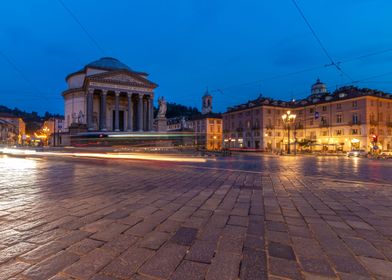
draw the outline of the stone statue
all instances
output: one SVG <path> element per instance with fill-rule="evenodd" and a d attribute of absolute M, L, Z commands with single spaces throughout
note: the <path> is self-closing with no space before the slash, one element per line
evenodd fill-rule
<path fill-rule="evenodd" d="M 78 123 L 80 124 L 84 123 L 84 115 L 82 111 L 80 111 L 78 115 Z"/>
<path fill-rule="evenodd" d="M 157 116 L 157 118 L 165 118 L 166 112 L 167 110 L 167 106 L 166 101 L 163 96 L 158 99 L 159 108 Z"/>
<path fill-rule="evenodd" d="M 72 113 L 72 123 L 77 123 L 77 118 L 76 113 Z"/>
<path fill-rule="evenodd" d="M 187 123 L 185 117 L 182 117 L 181 120 L 181 128 L 184 129 L 188 128 Z"/>

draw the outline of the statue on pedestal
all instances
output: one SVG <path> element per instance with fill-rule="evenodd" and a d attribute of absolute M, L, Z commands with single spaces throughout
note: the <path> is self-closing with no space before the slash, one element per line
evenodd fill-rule
<path fill-rule="evenodd" d="M 157 127 L 157 131 L 162 132 L 166 132 L 167 130 L 167 121 L 166 117 L 167 105 L 166 100 L 163 98 L 165 97 L 160 97 L 158 100 L 159 107 L 156 120 Z"/>
<path fill-rule="evenodd" d="M 165 118 L 166 112 L 167 110 L 167 106 L 166 101 L 163 96 L 158 99 L 159 108 L 157 116 L 157 118 Z"/>

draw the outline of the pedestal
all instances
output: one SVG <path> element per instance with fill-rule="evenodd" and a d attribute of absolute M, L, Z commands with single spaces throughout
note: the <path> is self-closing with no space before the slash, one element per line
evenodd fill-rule
<path fill-rule="evenodd" d="M 167 130 L 167 119 L 165 118 L 158 118 L 156 119 L 157 131 L 160 132 L 166 132 Z"/>

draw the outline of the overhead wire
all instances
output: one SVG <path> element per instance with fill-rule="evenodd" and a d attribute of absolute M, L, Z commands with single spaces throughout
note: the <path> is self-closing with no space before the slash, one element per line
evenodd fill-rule
<path fill-rule="evenodd" d="M 102 55 L 105 55 L 106 52 L 98 42 L 87 29 L 76 16 L 72 11 L 62 0 L 58 0 L 58 1 L 60 4 L 68 13 L 79 26 L 90 40 L 96 47 Z"/>

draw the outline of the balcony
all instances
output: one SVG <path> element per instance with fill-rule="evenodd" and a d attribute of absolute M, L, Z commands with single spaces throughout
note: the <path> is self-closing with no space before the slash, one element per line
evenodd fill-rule
<path fill-rule="evenodd" d="M 270 130 L 274 129 L 274 126 L 273 125 L 265 125 L 267 126 L 264 128 L 268 129 L 272 129 Z"/>
<path fill-rule="evenodd" d="M 329 126 L 328 122 L 320 122 L 319 126 L 320 128 L 327 127 Z"/>
<path fill-rule="evenodd" d="M 349 124 L 347 125 L 352 126 L 357 126 L 361 125 L 361 121 L 351 122 L 353 121 L 347 123 Z"/>
<path fill-rule="evenodd" d="M 378 125 L 378 121 L 374 120 L 371 119 L 369 123 L 370 123 L 371 126 L 377 126 Z"/>

